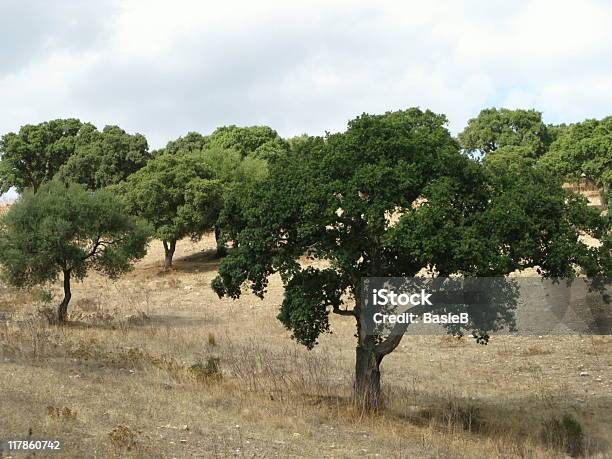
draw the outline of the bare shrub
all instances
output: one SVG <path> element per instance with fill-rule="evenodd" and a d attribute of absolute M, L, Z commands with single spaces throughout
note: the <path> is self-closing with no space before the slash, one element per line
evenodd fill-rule
<path fill-rule="evenodd" d="M 138 432 L 125 425 L 119 425 L 113 429 L 108 435 L 110 441 L 112 446 L 117 449 L 124 449 L 130 451 L 135 448 L 137 444 L 137 440 Z"/>
<path fill-rule="evenodd" d="M 53 406 L 48 406 L 46 410 L 47 412 L 47 416 L 52 419 L 58 421 L 75 421 L 77 418 L 77 412 L 67 407 L 63 407 L 61 408 Z"/>
<path fill-rule="evenodd" d="M 217 357 L 208 357 L 204 363 L 198 362 L 189 367 L 189 371 L 198 382 L 204 383 L 215 382 L 223 378 L 220 366 L 220 359 Z"/>

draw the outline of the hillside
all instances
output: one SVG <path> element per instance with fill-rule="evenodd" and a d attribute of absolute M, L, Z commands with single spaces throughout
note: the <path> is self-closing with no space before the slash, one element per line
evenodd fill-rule
<path fill-rule="evenodd" d="M 140 457 L 145 456 L 186 457 L 563 457 L 567 446 L 554 440 L 555 421 L 567 414 L 575 418 L 584 429 L 584 450 L 595 458 L 612 454 L 612 337 L 569 336 L 543 337 L 494 337 L 488 346 L 444 336 L 405 336 L 399 349 L 384 361 L 382 371 L 387 408 L 380 416 L 364 417 L 349 401 L 354 360 L 354 324 L 349 318 L 333 317 L 333 334 L 322 337 L 320 345 L 311 352 L 294 343 L 275 316 L 282 293 L 280 281 L 274 278 L 264 302 L 248 294 L 238 300 L 218 299 L 208 286 L 218 265 L 213 256 L 214 239 L 208 236 L 201 243 L 179 242 L 175 271 L 161 272 L 162 246 L 157 242 L 132 273 L 114 283 L 94 274 L 74 287 L 70 314 L 71 324 L 60 329 L 35 316 L 36 308 L 44 307 L 45 296 L 41 291 L 19 292 L 4 287 L 0 291 L 0 377 L 1 435 L 21 433 L 65 438 L 67 457 Z"/>

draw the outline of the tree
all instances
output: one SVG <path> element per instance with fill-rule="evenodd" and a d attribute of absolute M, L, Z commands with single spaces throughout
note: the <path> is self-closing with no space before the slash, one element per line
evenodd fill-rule
<path fill-rule="evenodd" d="M 366 319 L 361 297 L 361 280 L 366 277 L 414 276 L 423 268 L 434 269 L 438 276 L 502 276 L 515 270 L 537 266 L 545 276 L 573 275 L 577 265 L 593 275 L 605 269 L 606 248 L 590 248 L 578 241 L 579 230 L 600 238 L 604 231 L 603 219 L 576 196 L 567 197 L 558 178 L 525 162 L 482 164 L 463 155 L 445 127 L 445 116 L 413 109 L 375 116 L 365 114 L 351 121 L 346 132 L 298 142 L 302 154 L 290 154 L 272 165 L 264 183 L 234 198 L 242 208 L 236 231 L 237 246 L 220 264 L 219 273 L 211 285 L 219 296 L 240 297 L 242 284 L 247 283 L 255 294 L 263 298 L 270 274 L 279 273 L 286 289 L 278 318 L 291 331 L 294 339 L 312 349 L 321 334 L 329 331 L 329 313 L 352 317 L 356 323 L 355 398 L 373 411 L 380 407 L 380 363 L 398 346 L 403 334 L 386 337 L 367 333 L 364 326 Z M 306 267 L 300 261 L 303 256 L 327 262 Z M 388 215 L 398 215 L 398 221 L 392 224 Z"/>
<path fill-rule="evenodd" d="M 141 169 L 129 177 L 122 189 L 128 209 L 132 213 L 142 217 L 151 223 L 155 231 L 155 237 L 161 239 L 164 247 L 165 257 L 164 266 L 166 270 L 171 268 L 177 241 L 187 235 L 196 241 L 205 232 L 213 228 L 222 205 L 222 183 L 215 178 L 212 170 L 204 161 L 201 153 L 191 153 L 178 151 L 176 154 L 158 153 Z"/>
<path fill-rule="evenodd" d="M 66 182 L 70 181 L 83 184 L 90 190 L 98 189 L 124 181 L 127 177 L 144 166 L 150 157 L 147 141 L 141 134 L 130 135 L 117 126 L 106 126 L 101 132 L 92 125 L 88 125 L 83 127 L 75 143 L 74 152 L 59 169 L 59 176 Z"/>
<path fill-rule="evenodd" d="M 168 142 L 165 148 L 161 151 L 166 153 L 175 154 L 180 151 L 183 152 L 187 152 L 196 153 L 201 151 L 209 142 L 209 138 L 196 132 L 189 132 L 184 136 Z"/>
<path fill-rule="evenodd" d="M 224 225 L 228 229 L 227 236 L 231 236 L 234 225 L 227 224 L 231 220 L 236 220 L 239 216 L 239 208 L 231 198 L 248 192 L 251 187 L 258 186 L 268 175 L 268 161 L 254 155 L 242 158 L 240 153 L 235 150 L 221 148 L 213 146 L 209 146 L 202 151 L 202 160 L 210 169 L 222 185 L 222 191 L 223 201 L 221 206 L 220 215 L 214 226 L 217 249 L 217 257 L 226 256 L 226 238 L 223 234 L 222 228 Z"/>
<path fill-rule="evenodd" d="M 67 187 L 57 182 L 52 182 L 42 186 L 36 194 L 31 191 L 25 192 L 0 221 L 0 263 L 9 282 L 17 287 L 27 287 L 57 280 L 59 273 L 63 275 L 64 296 L 57 309 L 57 321 L 62 322 L 66 321 L 67 310 L 71 297 L 71 280 L 82 280 L 91 268 L 113 278 L 131 269 L 132 263 L 144 256 L 150 230 L 145 223 L 129 216 L 121 203 L 112 193 L 105 191 L 88 192 L 82 186 L 73 184 Z"/>
<path fill-rule="evenodd" d="M 461 147 L 467 152 L 486 155 L 501 147 L 514 146 L 529 148 L 535 158 L 544 154 L 550 144 L 552 134 L 541 118 L 541 113 L 534 110 L 515 110 L 490 108 L 482 110 L 477 117 L 469 120 L 468 125 L 458 136 Z"/>
<path fill-rule="evenodd" d="M 570 180 L 575 180 L 586 177 L 604 191 L 604 200 L 609 202 L 612 182 L 612 116 L 599 120 L 592 119 L 571 125 L 562 131 L 556 141 L 552 144 L 548 153 L 541 158 L 540 163 Z"/>
<path fill-rule="evenodd" d="M 20 192 L 30 188 L 35 192 L 39 189 L 41 185 L 51 180 L 61 167 L 74 153 L 75 146 L 82 129 L 91 129 L 92 125 L 83 125 L 78 119 L 58 119 L 34 125 L 26 125 L 21 127 L 18 133 L 9 133 L 3 136 L 0 142 L 0 194 L 6 193 L 13 186 Z"/>
<path fill-rule="evenodd" d="M 523 162 L 534 166 L 537 160 L 534 156 L 531 147 L 507 145 L 499 148 L 487 154 L 482 160 L 489 165 L 496 164 L 502 164 L 508 166 L 515 162 Z"/>
<path fill-rule="evenodd" d="M 275 130 L 267 126 L 238 127 L 234 125 L 217 128 L 209 138 L 210 145 L 216 147 L 227 150 L 232 149 L 238 151 L 243 157 L 252 154 L 259 156 L 263 159 L 267 159 L 275 156 L 287 149 L 286 142 L 282 140 Z"/>

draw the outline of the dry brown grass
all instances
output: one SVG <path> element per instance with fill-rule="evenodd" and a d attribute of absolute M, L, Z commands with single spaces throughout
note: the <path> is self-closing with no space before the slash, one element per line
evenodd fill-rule
<path fill-rule="evenodd" d="M 406 336 L 397 351 L 383 361 L 386 410 L 378 416 L 365 416 L 350 403 L 354 348 L 354 325 L 349 319 L 333 317 L 333 334 L 324 336 L 313 352 L 290 341 L 289 334 L 275 318 L 283 290 L 277 277 L 271 282 L 268 298 L 263 302 L 248 294 L 239 300 L 218 299 L 208 286 L 216 271 L 212 237 L 197 244 L 185 241 L 179 244 L 175 271 L 166 274 L 161 270 L 161 244 L 155 244 L 136 270 L 115 283 L 93 274 L 74 288 L 69 326 L 50 326 L 44 318 L 44 308 L 56 301 L 59 291 L 53 286 L 54 300 L 42 291 L 20 292 L 0 287 L 0 436 L 56 436 L 66 439 L 66 457 L 421 457 L 444 458 L 565 457 L 572 444 L 563 420 L 569 415 L 582 427 L 581 447 L 586 456 L 610 457 L 612 449 L 612 339 L 608 337 L 494 337 L 487 347 L 466 339 L 430 336 Z"/>

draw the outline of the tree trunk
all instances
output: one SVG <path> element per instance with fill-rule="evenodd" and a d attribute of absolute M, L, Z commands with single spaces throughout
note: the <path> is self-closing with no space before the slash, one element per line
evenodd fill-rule
<path fill-rule="evenodd" d="M 226 256 L 227 252 L 226 246 L 225 245 L 225 241 L 221 233 L 221 231 L 219 227 L 215 226 L 214 230 L 215 234 L 216 244 L 216 256 L 219 258 Z"/>
<path fill-rule="evenodd" d="M 163 243 L 165 255 L 164 262 L 164 269 L 167 271 L 172 268 L 173 256 L 175 251 L 176 245 L 176 240 L 171 241 L 162 241 Z"/>
<path fill-rule="evenodd" d="M 63 277 L 64 297 L 62 301 L 58 306 L 57 314 L 57 318 L 59 323 L 64 323 L 66 319 L 67 313 L 67 308 L 69 303 L 71 299 L 71 289 L 70 285 L 71 271 L 69 270 L 63 270 Z"/>
<path fill-rule="evenodd" d="M 380 366 L 383 356 L 373 350 L 358 346 L 356 349 L 356 358 L 354 396 L 357 403 L 365 412 L 377 412 L 381 407 L 380 370 Z"/>

